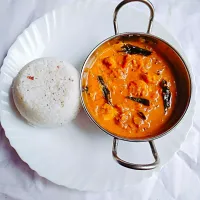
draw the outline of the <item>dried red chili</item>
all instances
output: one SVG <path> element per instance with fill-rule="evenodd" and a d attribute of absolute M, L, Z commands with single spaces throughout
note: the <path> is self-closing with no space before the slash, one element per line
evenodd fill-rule
<path fill-rule="evenodd" d="M 34 80 L 34 76 L 27 76 L 28 79 L 33 80 Z"/>

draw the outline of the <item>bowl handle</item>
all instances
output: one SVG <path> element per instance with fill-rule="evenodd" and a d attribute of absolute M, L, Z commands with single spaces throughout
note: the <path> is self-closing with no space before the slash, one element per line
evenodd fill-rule
<path fill-rule="evenodd" d="M 160 160 L 158 156 L 158 154 L 153 141 L 149 141 L 149 142 L 151 149 L 153 155 L 155 160 L 153 163 L 147 164 L 138 164 L 130 163 L 119 158 L 117 154 L 118 140 L 119 139 L 115 138 L 113 139 L 113 143 L 112 154 L 114 159 L 121 165 L 128 168 L 138 170 L 148 170 L 156 168 L 159 164 Z"/>
<path fill-rule="evenodd" d="M 119 33 L 118 28 L 117 21 L 117 17 L 118 13 L 121 8 L 122 7 L 126 4 L 132 2 L 140 2 L 145 4 L 149 7 L 150 11 L 149 23 L 148 26 L 147 33 L 150 33 L 152 24 L 154 17 L 154 8 L 151 2 L 147 0 L 124 0 L 120 3 L 119 3 L 115 9 L 113 18 L 113 22 L 114 26 L 115 34 L 118 34 Z"/>

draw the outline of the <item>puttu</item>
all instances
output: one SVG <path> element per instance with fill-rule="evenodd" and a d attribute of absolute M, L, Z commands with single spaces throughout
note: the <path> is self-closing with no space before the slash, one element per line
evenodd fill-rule
<path fill-rule="evenodd" d="M 35 126 L 51 127 L 55 127 L 63 125 L 71 121 L 77 116 L 80 106 L 79 76 L 79 73 L 75 67 L 68 63 L 64 61 L 59 60 L 55 58 L 39 58 L 29 63 L 22 68 L 14 80 L 12 89 L 13 99 L 17 109 L 20 113 L 27 121 L 29 123 Z"/>

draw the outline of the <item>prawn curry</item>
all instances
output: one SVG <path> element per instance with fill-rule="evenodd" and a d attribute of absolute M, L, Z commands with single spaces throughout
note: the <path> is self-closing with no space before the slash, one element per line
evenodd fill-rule
<path fill-rule="evenodd" d="M 153 47 L 151 43 L 142 38 L 136 40 L 123 42 L 124 41 L 119 41 L 104 48 L 96 57 L 89 67 L 85 68 L 83 73 L 84 77 L 82 83 L 82 93 L 85 104 L 90 114 L 99 125 L 112 134 L 122 138 L 132 139 L 137 138 L 153 137 L 169 119 L 172 114 L 176 101 L 176 85 L 174 76 L 169 64 Z"/>

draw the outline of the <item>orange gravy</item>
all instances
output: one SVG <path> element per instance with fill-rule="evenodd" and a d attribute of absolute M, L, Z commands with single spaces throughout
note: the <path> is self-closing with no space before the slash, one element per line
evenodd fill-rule
<path fill-rule="evenodd" d="M 131 54 L 122 51 L 123 42 L 111 45 L 103 50 L 90 67 L 85 69 L 83 83 L 83 95 L 84 101 L 89 112 L 95 120 L 101 126 L 108 131 L 117 136 L 130 139 L 138 138 L 142 138 L 154 136 L 157 131 L 167 122 L 174 109 L 176 98 L 176 85 L 174 77 L 168 63 L 149 45 L 142 41 L 138 40 L 139 41 L 131 41 L 127 43 L 147 50 L 151 52 L 151 55 L 146 56 L 139 54 Z M 164 79 L 166 82 L 171 94 L 170 105 L 165 111 L 163 96 L 163 90 L 161 83 Z M 148 100 L 149 104 L 133 101 L 130 97 Z M 104 95 L 109 94 L 109 99 Z M 102 80 L 98 80 L 100 76 Z"/>

